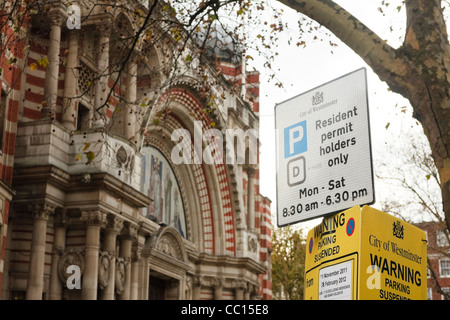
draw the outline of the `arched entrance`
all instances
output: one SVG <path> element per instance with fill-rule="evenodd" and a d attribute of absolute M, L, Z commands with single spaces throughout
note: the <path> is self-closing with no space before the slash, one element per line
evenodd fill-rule
<path fill-rule="evenodd" d="M 149 300 L 181 300 L 185 299 L 186 281 L 186 275 L 190 268 L 187 252 L 184 243 L 183 239 L 179 233 L 175 228 L 168 226 L 163 226 L 145 243 L 145 253 L 148 257 L 149 267 L 149 279 L 148 294 Z"/>

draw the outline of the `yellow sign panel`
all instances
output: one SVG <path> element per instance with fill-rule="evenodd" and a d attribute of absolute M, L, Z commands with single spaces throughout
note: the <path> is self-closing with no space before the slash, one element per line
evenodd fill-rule
<path fill-rule="evenodd" d="M 419 300 L 426 299 L 427 252 L 426 235 L 423 230 L 385 213 L 369 207 L 363 207 L 361 225 L 362 229 L 361 246 L 361 269 L 361 290 L 360 294 L 363 299 L 400 300 L 407 299 Z"/>
<path fill-rule="evenodd" d="M 361 299 L 381 300 L 402 299 L 426 299 L 426 239 L 425 232 L 405 222 L 390 215 L 367 206 L 362 207 L 356 206 L 345 211 L 323 219 L 322 223 L 309 231 L 307 238 L 307 249 L 305 265 L 305 299 L 317 299 L 321 300 L 342 299 L 354 300 Z"/>

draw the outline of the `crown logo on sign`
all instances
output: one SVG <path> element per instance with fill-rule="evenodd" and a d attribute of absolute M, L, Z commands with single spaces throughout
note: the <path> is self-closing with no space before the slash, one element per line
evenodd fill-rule
<path fill-rule="evenodd" d="M 322 103 L 324 100 L 324 93 L 322 92 L 316 92 L 314 96 L 312 98 L 312 105 L 316 105 Z"/>
<path fill-rule="evenodd" d="M 397 221 L 393 223 L 393 235 L 398 238 L 401 239 L 405 238 L 404 237 L 404 227 L 401 225 L 400 221 Z"/>

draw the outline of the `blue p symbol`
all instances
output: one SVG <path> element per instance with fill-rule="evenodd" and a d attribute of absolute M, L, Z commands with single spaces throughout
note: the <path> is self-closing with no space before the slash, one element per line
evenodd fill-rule
<path fill-rule="evenodd" d="M 307 151 L 307 131 L 306 120 L 291 126 L 284 129 L 284 141 L 285 159 L 299 154 Z"/>

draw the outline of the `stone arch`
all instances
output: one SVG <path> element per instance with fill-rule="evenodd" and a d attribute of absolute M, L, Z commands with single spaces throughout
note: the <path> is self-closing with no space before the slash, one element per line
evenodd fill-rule
<path fill-rule="evenodd" d="M 114 12 L 114 25 L 115 29 L 119 32 L 119 36 L 134 36 L 137 30 L 137 26 L 133 23 L 133 19 L 129 12 L 120 9 Z"/>
<path fill-rule="evenodd" d="M 229 180 L 226 163 L 215 163 L 211 165 L 193 163 L 187 166 L 190 173 L 195 179 L 195 193 L 200 202 L 200 219 L 193 218 L 192 222 L 200 220 L 202 228 L 203 250 L 211 254 L 223 254 L 236 256 L 236 241 L 235 220 Z M 157 135 L 156 130 L 162 130 L 166 135 L 165 139 L 169 140 L 173 130 L 183 128 L 189 131 L 194 140 L 194 121 L 200 121 L 201 129 L 205 131 L 211 128 L 210 124 L 212 120 L 210 116 L 203 111 L 203 105 L 193 92 L 187 88 L 175 87 L 165 92 L 154 106 L 148 120 L 147 132 L 148 136 Z M 171 107 L 170 115 L 164 119 L 164 125 L 155 126 L 153 122 L 154 117 L 165 107 Z M 222 242 L 222 246 L 217 246 L 218 239 Z M 176 144 L 171 142 L 172 148 Z"/>
<path fill-rule="evenodd" d="M 169 138 L 173 128 L 179 128 L 181 124 L 176 119 L 171 117 L 162 128 L 161 132 L 150 134 L 145 140 L 144 146 L 151 146 L 157 148 L 166 158 L 171 165 L 179 184 L 184 205 L 187 233 L 187 239 L 195 244 L 200 252 L 206 251 L 212 253 L 214 249 L 207 240 L 205 243 L 205 233 L 201 226 L 205 223 L 202 222 L 203 217 L 209 218 L 211 214 L 208 207 L 203 203 L 205 198 L 201 198 L 200 194 L 203 187 L 205 179 L 202 175 L 203 173 L 200 165 L 174 165 L 171 159 L 171 151 L 174 145 Z M 149 131 L 155 131 L 155 129 L 150 126 Z M 212 225 L 212 220 L 208 220 L 208 224 Z M 209 200 L 207 204 L 209 207 Z"/>
<path fill-rule="evenodd" d="M 161 226 L 158 230 L 153 236 L 148 239 L 145 245 L 145 249 L 150 251 L 149 254 L 152 255 L 151 251 L 155 251 L 161 253 L 181 262 L 188 264 L 189 263 L 187 251 L 183 239 L 176 229 L 172 227 L 166 226 Z"/>
<path fill-rule="evenodd" d="M 121 11 L 117 11 L 113 20 L 111 24 L 111 34 L 109 42 L 109 65 L 112 69 L 111 70 L 111 76 L 115 76 L 118 70 L 122 68 L 126 60 L 130 53 L 130 49 L 131 41 L 134 37 L 136 32 L 132 20 L 129 15 Z"/>
<path fill-rule="evenodd" d="M 154 135 L 147 138 L 145 146 L 156 148 L 166 159 L 168 163 L 169 163 L 177 181 L 180 189 L 182 202 L 184 208 L 186 228 L 186 239 L 193 242 L 201 241 L 201 240 L 195 227 L 197 224 L 192 222 L 192 212 L 199 210 L 199 205 L 191 200 L 189 196 L 190 190 L 194 190 L 195 186 L 192 182 L 194 180 L 189 171 L 185 170 L 182 168 L 173 164 L 170 157 L 171 146 L 167 143 L 167 139 L 164 139 L 160 136 Z"/>
<path fill-rule="evenodd" d="M 161 226 L 156 233 L 146 240 L 142 254 L 148 259 L 150 286 L 156 278 L 164 282 L 165 299 L 185 299 L 186 287 L 187 273 L 191 271 L 191 266 L 189 263 L 187 250 L 183 239 L 176 229 L 168 226 Z"/>

